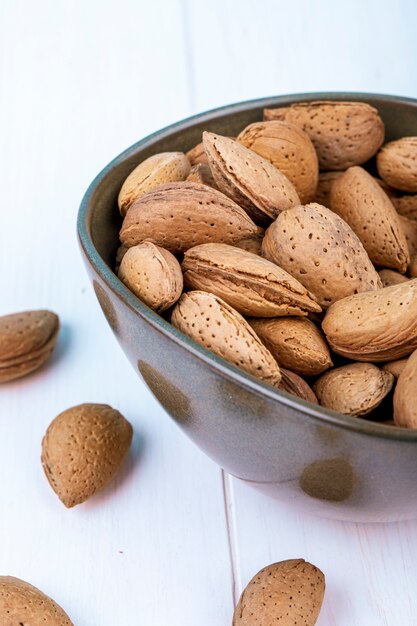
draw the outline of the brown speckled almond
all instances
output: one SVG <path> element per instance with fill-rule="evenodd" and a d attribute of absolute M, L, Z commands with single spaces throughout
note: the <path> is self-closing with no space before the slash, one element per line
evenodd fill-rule
<path fill-rule="evenodd" d="M 234 244 L 235 246 L 262 257 L 262 241 L 265 233 L 265 229 L 259 228 L 258 233 L 250 237 L 248 237 Z"/>
<path fill-rule="evenodd" d="M 314 626 L 317 621 L 323 601 L 325 589 L 325 576 L 318 568 L 302 559 L 293 559 L 272 564 L 262 569 L 253 577 L 244 590 L 241 595 L 233 615 L 233 626 L 296 626 Z"/>
<path fill-rule="evenodd" d="M 408 272 L 410 277 L 413 278 L 417 278 L 417 254 L 416 254 L 411 257 L 409 266 L 408 267 Z"/>
<path fill-rule="evenodd" d="M 49 426 L 42 443 L 42 465 L 47 478 L 52 488 L 66 507 L 70 508 L 85 501 L 108 484 L 114 478 L 130 448 L 133 430 L 130 424 L 118 411 L 105 404 L 82 404 L 68 409 L 56 417 Z"/>
<path fill-rule="evenodd" d="M 320 305 L 325 308 L 337 300 L 358 292 L 378 289 L 381 285 L 379 277 L 360 241 L 350 227 L 337 215 L 321 205 L 313 203 L 305 206 L 300 206 L 284 211 L 268 229 L 263 240 L 262 247 L 264 256 L 284 269 L 296 278 L 312 293 L 316 296 Z"/>
<path fill-rule="evenodd" d="M 73 624 L 68 616 L 60 606 L 37 588 L 26 582 L 17 578 L 10 576 L 0 576 L 0 620 L 1 626 L 73 626 Z"/>
<path fill-rule="evenodd" d="M 368 415 L 378 406 L 391 390 L 394 382 L 394 376 L 390 372 L 382 370 L 370 363 L 353 363 L 329 371 L 322 375 L 313 387 L 320 404 L 327 408 L 343 414 L 358 417 Z"/>
<path fill-rule="evenodd" d="M 408 360 L 408 358 L 403 358 L 405 359 L 400 359 L 392 361 L 389 362 L 383 365 L 382 369 L 390 373 L 394 376 L 395 380 L 396 378 L 397 380 L 403 370 Z"/>
<path fill-rule="evenodd" d="M 204 163 L 199 163 L 191 168 L 190 172 L 186 180 L 189 182 L 200 183 L 216 189 L 218 188 L 215 182 L 210 169 L 208 165 Z"/>
<path fill-rule="evenodd" d="M 294 186 L 302 204 L 312 201 L 317 188 L 318 176 L 318 161 L 315 149 L 308 135 L 296 125 L 279 121 L 257 122 L 246 127 L 237 137 L 237 141 L 269 161 L 283 173 Z"/>
<path fill-rule="evenodd" d="M 391 201 L 376 181 L 367 171 L 360 167 L 351 167 L 339 178 L 334 182 L 331 191 L 331 208 L 349 224 L 361 241 L 371 260 L 377 266 L 394 269 L 404 273 L 409 261 L 407 242 L 400 223 L 400 219 Z"/>
<path fill-rule="evenodd" d="M 36 310 L 7 315 L 0 317 L 0 382 L 7 382 L 26 375 L 42 366 L 49 358 L 54 350 L 59 330 L 59 319 L 57 315 L 47 310 Z"/>
<path fill-rule="evenodd" d="M 182 265 L 185 285 L 190 288 L 213 293 L 244 315 L 262 317 L 273 317 L 287 315 L 305 315 L 309 312 L 320 312 L 321 308 L 303 285 L 278 266 L 263 258 L 236 247 L 224 244 L 203 244 L 190 249 L 185 253 Z"/>
<path fill-rule="evenodd" d="M 417 137 L 404 137 L 397 140 L 385 144 L 378 153 L 376 159 L 378 172 L 380 176 L 387 184 L 396 189 L 407 192 L 413 193 L 417 193 Z"/>
<path fill-rule="evenodd" d="M 412 353 L 398 378 L 394 394 L 394 420 L 397 425 L 415 429 L 417 428 L 417 350 Z"/>
<path fill-rule="evenodd" d="M 264 114 L 266 120 L 281 120 L 293 123 L 301 127 L 309 136 L 317 151 L 320 168 L 326 170 L 343 170 L 353 165 L 363 164 L 375 154 L 382 144 L 384 139 L 384 125 L 376 109 L 365 103 L 357 102 L 316 101 L 317 102 L 296 103 L 288 107 L 273 109 L 265 109 Z"/>
<path fill-rule="evenodd" d="M 284 317 L 272 319 L 249 319 L 249 323 L 280 365 L 302 376 L 314 376 L 322 373 L 333 365 L 329 349 L 323 335 L 313 322 L 307 318 Z"/>
<path fill-rule="evenodd" d="M 281 367 L 280 368 L 282 378 L 278 388 L 302 399 L 310 402 L 314 404 L 318 404 L 317 398 L 314 392 L 306 381 L 300 375 Z"/>
<path fill-rule="evenodd" d="M 129 249 L 122 259 L 118 275 L 124 284 L 140 299 L 151 308 L 158 312 L 164 311 L 174 304 L 181 295 L 183 287 L 183 278 L 180 265 L 176 258 L 169 252 L 150 242 L 145 242 Z"/>
<path fill-rule="evenodd" d="M 417 221 L 417 194 L 413 195 L 404 195 L 397 197 L 390 198 L 392 202 L 398 213 L 412 220 Z"/>
<path fill-rule="evenodd" d="M 221 299 L 210 293 L 199 291 L 184 293 L 174 308 L 171 319 L 173 326 L 210 351 L 249 373 L 275 386 L 279 385 L 281 378 L 279 366 L 244 318 L 240 314 Z"/>
<path fill-rule="evenodd" d="M 202 163 L 204 164 L 208 164 L 206 153 L 205 154 L 203 143 L 201 142 L 185 153 L 188 159 L 191 164 L 191 166 L 195 166 Z"/>
<path fill-rule="evenodd" d="M 409 280 L 407 277 L 394 270 L 384 269 L 378 272 L 378 273 L 382 282 L 383 287 L 386 287 L 406 282 Z"/>
<path fill-rule="evenodd" d="M 201 184 L 189 182 L 167 184 L 143 196 L 132 205 L 125 217 L 120 233 L 121 242 L 129 248 L 145 241 L 150 241 L 174 253 L 183 252 L 189 248 L 202 243 L 214 242 L 233 243 L 257 233 L 257 227 L 244 210 L 221 192 Z"/>
<path fill-rule="evenodd" d="M 236 141 L 226 137 L 207 132 L 203 132 L 203 142 L 213 176 L 218 187 L 222 191 L 248 212 L 253 219 L 261 224 L 268 223 L 275 218 L 281 211 L 300 203 L 297 192 L 289 179 L 267 160 L 257 154 Z"/>
<path fill-rule="evenodd" d="M 417 254 L 417 222 L 404 216 L 400 215 L 399 217 L 401 228 L 406 240 L 410 257 L 410 258 L 416 254 Z"/>
<path fill-rule="evenodd" d="M 343 171 L 322 171 L 319 175 L 318 183 L 314 199 L 314 202 L 326 207 L 330 209 L 330 195 L 333 182 L 343 174 Z"/>
<path fill-rule="evenodd" d="M 161 185 L 172 182 L 185 180 L 190 171 L 190 163 L 186 156 L 180 152 L 166 152 L 154 155 L 142 162 L 132 171 L 123 184 L 118 197 L 118 202 L 120 213 L 124 216 L 129 208 L 139 197 Z"/>
<path fill-rule="evenodd" d="M 362 293 L 347 297 L 333 304 L 328 310 L 322 324 L 323 330 L 332 349 L 339 354 L 353 360 L 369 362 L 384 362 L 398 359 L 407 356 L 417 348 L 417 278 L 404 283 L 384 288 L 374 292 Z"/>

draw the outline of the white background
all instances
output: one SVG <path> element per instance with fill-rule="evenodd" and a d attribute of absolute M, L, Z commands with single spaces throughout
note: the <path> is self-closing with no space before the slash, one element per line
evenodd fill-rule
<path fill-rule="evenodd" d="M 414 0 L 287 1 L 87 0 L 0 0 L 0 314 L 45 306 L 59 312 L 63 325 L 58 348 L 50 365 L 37 374 L 0 388 L 0 573 L 25 578 L 55 598 L 68 612 L 76 626 L 230 626 L 234 602 L 244 585 L 260 567 L 277 560 L 302 556 L 320 566 L 327 576 L 327 591 L 319 626 L 407 626 L 417 624 L 417 522 L 386 525 L 359 525 L 324 521 L 268 499 L 227 476 L 188 441 L 151 397 L 122 354 L 96 303 L 77 249 L 75 223 L 79 200 L 93 176 L 121 150 L 152 131 L 188 115 L 229 102 L 275 94 L 332 89 L 383 92 L 417 97 L 417 5 Z M 42 434 L 59 411 L 84 401 L 106 402 L 120 409 L 135 426 L 133 451 L 116 481 L 100 495 L 73 510 L 66 510 L 46 483 L 39 460 Z"/>

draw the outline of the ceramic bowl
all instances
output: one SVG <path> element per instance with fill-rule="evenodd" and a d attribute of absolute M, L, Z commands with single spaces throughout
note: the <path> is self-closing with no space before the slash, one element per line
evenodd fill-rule
<path fill-rule="evenodd" d="M 82 251 L 96 296 L 112 330 L 133 366 L 171 417 L 198 446 L 228 472 L 265 493 L 323 516 L 355 521 L 386 521 L 417 517 L 417 432 L 341 415 L 305 402 L 261 382 L 217 357 L 176 330 L 164 319 L 152 311 L 122 284 L 113 271 L 121 220 L 117 207 L 117 196 L 123 181 L 136 165 L 154 153 L 175 150 L 187 150 L 200 141 L 203 128 L 233 137 L 248 124 L 261 119 L 263 107 L 284 106 L 293 102 L 323 99 L 364 101 L 378 108 L 385 123 L 387 140 L 407 135 L 417 135 L 417 101 L 399 97 L 352 93 L 319 93 L 276 97 L 236 104 L 198 115 L 157 132 L 141 140 L 112 161 L 92 182 L 82 201 L 78 218 L 78 233 Z"/>

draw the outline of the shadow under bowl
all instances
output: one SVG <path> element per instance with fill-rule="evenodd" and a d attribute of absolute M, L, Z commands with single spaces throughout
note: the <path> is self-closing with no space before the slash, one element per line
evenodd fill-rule
<path fill-rule="evenodd" d="M 214 355 L 179 332 L 144 304 L 122 284 L 113 271 L 121 220 L 117 207 L 117 196 L 122 183 L 137 164 L 154 153 L 189 149 L 199 142 L 203 130 L 234 136 L 248 124 L 261 119 L 264 107 L 284 106 L 297 101 L 322 100 L 357 100 L 367 102 L 378 109 L 385 123 L 387 141 L 406 135 L 417 135 L 417 101 L 400 97 L 355 93 L 320 93 L 275 97 L 232 105 L 196 116 L 168 127 L 138 142 L 115 159 L 95 178 L 83 198 L 78 217 L 78 234 L 84 258 L 98 301 L 118 341 L 136 370 L 168 413 L 197 445 L 228 472 L 269 495 L 298 505 L 309 511 L 323 516 L 352 521 L 393 521 L 417 517 L 417 432 L 341 415 L 308 403 L 259 381 Z"/>

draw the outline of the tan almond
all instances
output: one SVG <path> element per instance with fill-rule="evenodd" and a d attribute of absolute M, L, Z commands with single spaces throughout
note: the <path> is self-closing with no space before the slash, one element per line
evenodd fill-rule
<path fill-rule="evenodd" d="M 208 164 L 206 153 L 205 154 L 203 143 L 201 142 L 185 153 L 188 159 L 191 164 L 191 166 L 195 166 L 199 164 Z"/>
<path fill-rule="evenodd" d="M 282 211 L 300 202 L 297 192 L 288 178 L 266 159 L 265 159 L 236 141 L 213 133 L 203 132 L 203 143 L 214 179 L 219 189 L 247 211 L 254 220 L 263 224 L 271 221 Z"/>
<path fill-rule="evenodd" d="M 73 624 L 68 616 L 60 606 L 53 600 L 38 589 L 30 584 L 20 579 L 10 576 L 0 576 L 0 617 L 2 626 L 73 626 Z"/>
<path fill-rule="evenodd" d="M 121 215 L 124 216 L 132 204 L 140 197 L 159 186 L 167 183 L 185 180 L 190 172 L 190 163 L 186 156 L 180 152 L 166 152 L 154 155 L 141 162 L 131 173 L 124 182 L 118 196 L 118 204 Z"/>
<path fill-rule="evenodd" d="M 190 172 L 186 180 L 189 182 L 199 183 L 217 189 L 217 187 L 213 177 L 210 169 L 208 165 L 204 163 L 199 163 L 191 168 Z"/>
<path fill-rule="evenodd" d="M 275 264 L 265 259 L 239 248 L 225 244 L 203 244 L 187 250 L 182 265 L 185 285 L 189 288 L 213 293 L 244 315 L 260 317 L 273 317 L 287 315 L 305 315 L 309 312 L 320 312 L 321 308 L 303 285 Z"/>
<path fill-rule="evenodd" d="M 332 349 L 339 354 L 353 360 L 369 362 L 383 362 L 399 359 L 407 356 L 417 348 L 417 278 L 404 283 L 384 288 L 374 292 L 361 293 L 347 297 L 333 304 L 328 310 L 322 324 L 323 330 Z"/>
<path fill-rule="evenodd" d="M 397 425 L 415 429 L 417 428 L 417 349 L 411 355 L 399 376 L 394 394 L 394 420 Z"/>
<path fill-rule="evenodd" d="M 320 404 L 327 408 L 346 415 L 360 417 L 367 415 L 376 409 L 392 388 L 395 379 L 391 373 L 380 369 L 371 363 L 354 363 L 333 369 L 322 375 L 313 387 Z"/>
<path fill-rule="evenodd" d="M 253 235 L 242 240 L 234 244 L 235 246 L 262 257 L 262 241 L 265 233 L 265 229 L 259 228 L 257 234 Z"/>
<path fill-rule="evenodd" d="M 398 379 L 406 364 L 408 360 L 408 358 L 403 358 L 405 359 L 399 359 L 392 361 L 389 362 L 383 365 L 383 370 L 388 372 L 392 374 L 396 380 L 397 379 Z"/>
<path fill-rule="evenodd" d="M 343 171 L 322 171 L 319 175 L 318 183 L 314 199 L 314 202 L 326 207 L 330 209 L 330 195 L 333 182 L 343 174 Z"/>
<path fill-rule="evenodd" d="M 296 125 L 279 121 L 257 122 L 249 125 L 237 136 L 237 141 L 269 161 L 284 174 L 294 186 L 302 204 L 312 201 L 317 188 L 318 178 L 318 161 L 315 149 L 308 135 Z"/>
<path fill-rule="evenodd" d="M 314 404 L 318 404 L 317 398 L 314 392 L 306 381 L 299 375 L 284 368 L 280 367 L 282 379 L 278 389 L 280 389 Z"/>
<path fill-rule="evenodd" d="M 120 267 L 121 262 L 124 256 L 128 250 L 129 249 L 128 247 L 124 245 L 120 245 L 117 250 L 116 254 L 115 265 L 115 272 L 117 273 Z"/>
<path fill-rule="evenodd" d="M 295 103 L 291 106 L 264 110 L 264 116 L 266 120 L 281 120 L 298 125 L 308 134 L 318 154 L 320 168 L 326 170 L 344 170 L 353 165 L 358 165 L 367 161 L 375 154 L 382 144 L 384 139 L 384 125 L 376 109 L 362 102 L 316 101 Z"/>
<path fill-rule="evenodd" d="M 406 240 L 409 253 L 410 257 L 414 256 L 417 252 L 417 222 L 404 216 L 399 215 L 399 217 L 401 228 Z"/>
<path fill-rule="evenodd" d="M 409 261 L 407 242 L 401 226 L 400 219 L 391 201 L 376 181 L 367 171 L 360 167 L 351 167 L 339 178 L 334 182 L 331 191 L 331 209 L 335 212 L 349 224 L 361 241 L 371 260 L 377 266 L 394 269 L 404 273 Z"/>
<path fill-rule="evenodd" d="M 278 365 L 272 356 L 243 317 L 225 302 L 213 294 L 200 291 L 192 291 L 182 295 L 172 312 L 171 323 L 186 335 L 215 354 L 256 377 L 277 387 L 281 380 L 281 373 Z"/>
<path fill-rule="evenodd" d="M 284 367 L 301 376 L 314 376 L 322 373 L 333 365 L 329 349 L 323 335 L 313 322 L 306 318 L 283 317 L 274 319 L 252 319 L 248 320 L 253 329 L 272 354 L 280 366 Z"/>
<path fill-rule="evenodd" d="M 276 624 L 280 626 L 314 626 L 319 616 L 325 592 L 325 576 L 318 568 L 302 559 L 293 559 L 272 564 L 259 571 L 251 580 L 242 593 L 234 612 L 233 621 L 233 626 L 272 626 Z"/>
<path fill-rule="evenodd" d="M 52 488 L 66 507 L 70 508 L 85 501 L 107 485 L 114 478 L 129 450 L 132 439 L 132 428 L 129 422 L 116 410 L 105 404 L 82 404 L 66 410 L 56 417 L 49 426 L 42 443 L 42 465 L 47 478 Z"/>
<path fill-rule="evenodd" d="M 417 254 L 415 254 L 410 258 L 410 263 L 408 268 L 408 272 L 411 278 L 417 278 Z"/>
<path fill-rule="evenodd" d="M 42 366 L 50 357 L 55 347 L 59 329 L 59 319 L 57 315 L 47 310 L 37 310 L 12 314 L 0 317 L 0 382 L 7 382 L 26 375 Z"/>
<path fill-rule="evenodd" d="M 412 220 L 417 221 L 417 194 L 412 195 L 405 195 L 391 198 L 392 201 L 398 213 Z"/>
<path fill-rule="evenodd" d="M 151 308 L 158 312 L 164 311 L 173 305 L 180 298 L 183 288 L 183 278 L 180 265 L 176 258 L 169 252 L 150 242 L 145 242 L 129 249 L 122 259 L 118 275 L 124 284 L 139 298 Z"/>
<path fill-rule="evenodd" d="M 407 192 L 413 193 L 417 193 L 417 137 L 403 137 L 397 140 L 392 141 L 384 145 L 378 153 L 376 160 L 378 172 L 380 176 L 387 184 L 396 189 Z"/>
<path fill-rule="evenodd" d="M 386 287 L 406 282 L 409 280 L 407 277 L 394 270 L 384 269 L 378 272 L 378 273 L 382 282 L 382 287 Z"/>
<path fill-rule="evenodd" d="M 354 293 L 378 289 L 381 285 L 379 277 L 360 241 L 348 224 L 330 210 L 314 203 L 304 206 L 299 206 L 283 212 L 267 230 L 262 245 L 264 256 L 284 269 L 296 278 L 315 296 L 322 307 L 326 308 L 335 301 Z"/>
<path fill-rule="evenodd" d="M 131 247 L 145 241 L 150 241 L 174 253 L 183 252 L 189 248 L 202 243 L 212 242 L 235 243 L 258 232 L 257 227 L 244 210 L 222 193 L 205 185 L 189 182 L 181 182 L 168 184 L 144 195 L 132 205 L 123 222 L 120 237 L 122 244 Z"/>

